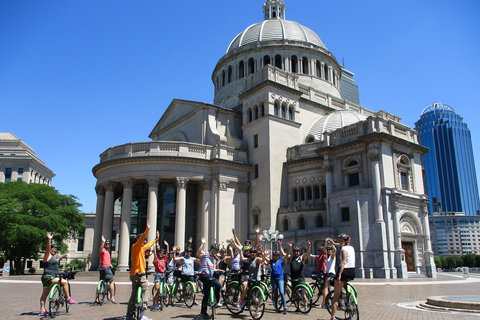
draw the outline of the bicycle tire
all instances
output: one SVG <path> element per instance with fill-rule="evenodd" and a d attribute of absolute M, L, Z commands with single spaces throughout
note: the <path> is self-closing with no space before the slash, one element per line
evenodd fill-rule
<path fill-rule="evenodd" d="M 70 306 L 65 297 L 63 297 L 63 298 L 65 302 L 66 309 L 66 313 L 69 313 L 69 308 Z M 67 280 L 67 284 L 69 297 L 71 297 L 71 287 L 69 282 Z"/>
<path fill-rule="evenodd" d="M 265 300 L 264 295 L 261 288 L 257 286 L 256 286 L 251 289 L 250 290 L 248 297 L 249 312 L 251 316 L 254 320 L 258 320 L 262 318 L 264 314 L 265 306 Z"/>
<path fill-rule="evenodd" d="M 209 302 L 211 311 L 211 319 L 214 320 L 216 311 L 216 306 L 218 302 L 216 301 L 215 300 L 214 287 L 212 286 L 210 286 L 209 294 L 210 296 Z"/>
<path fill-rule="evenodd" d="M 182 302 L 183 298 L 183 288 L 179 288 L 180 282 L 177 282 L 174 289 L 174 295 L 177 302 Z"/>
<path fill-rule="evenodd" d="M 332 302 L 334 294 L 334 290 L 333 289 L 329 291 L 325 300 L 325 306 L 329 314 L 331 315 L 332 311 Z"/>
<path fill-rule="evenodd" d="M 311 293 L 302 285 L 297 285 L 294 290 L 294 294 L 293 295 L 295 303 L 296 309 L 300 311 L 301 313 L 305 314 L 309 313 L 312 307 L 312 302 Z"/>
<path fill-rule="evenodd" d="M 353 297 L 351 293 L 349 293 L 348 296 L 346 304 L 345 319 L 354 320 L 358 320 L 360 319 L 359 316 L 358 306 Z"/>
<path fill-rule="evenodd" d="M 336 315 L 336 319 L 341 320 L 350 320 L 352 313 L 358 317 L 353 319 L 359 319 L 358 314 L 358 306 L 352 300 L 352 304 L 351 308 L 347 308 L 350 299 L 354 300 L 350 293 L 346 293 L 343 287 L 342 292 L 339 298 L 337 310 Z M 334 294 L 334 290 L 330 290 L 326 300 L 326 308 L 331 316 L 332 310 L 332 302 Z"/>
<path fill-rule="evenodd" d="M 184 284 L 183 293 L 183 298 L 185 305 L 189 308 L 191 308 L 193 306 L 196 297 L 194 284 L 191 282 L 189 281 Z"/>
<path fill-rule="evenodd" d="M 292 293 L 292 289 L 290 284 L 285 283 L 284 287 L 284 291 L 285 295 L 286 303 L 290 303 L 291 301 Z"/>
<path fill-rule="evenodd" d="M 142 288 L 140 285 L 137 290 L 137 295 L 135 307 L 135 315 L 136 319 L 140 319 L 143 305 L 142 296 Z"/>
<path fill-rule="evenodd" d="M 269 297 L 269 291 L 268 284 L 262 281 L 260 283 L 262 289 L 264 293 L 265 299 L 265 301 L 268 301 Z"/>
<path fill-rule="evenodd" d="M 316 304 L 319 300 L 320 298 L 323 294 L 323 286 L 322 286 L 317 282 L 313 282 L 309 284 L 312 289 L 312 300 L 313 304 Z"/>
<path fill-rule="evenodd" d="M 242 312 L 244 308 L 238 308 L 238 305 L 240 301 L 241 291 L 241 285 L 236 282 L 232 283 L 227 284 L 224 296 L 224 302 L 228 310 L 233 314 L 238 314 Z"/>
<path fill-rule="evenodd" d="M 58 311 L 60 306 L 60 302 L 62 294 L 60 291 L 60 287 L 58 285 L 54 285 L 52 288 L 50 293 L 48 302 L 49 306 L 49 314 L 51 318 L 55 318 L 58 314 Z"/>
<path fill-rule="evenodd" d="M 104 302 L 103 295 L 103 280 L 100 280 L 98 284 L 97 285 L 96 293 L 95 302 L 96 303 L 101 306 Z"/>

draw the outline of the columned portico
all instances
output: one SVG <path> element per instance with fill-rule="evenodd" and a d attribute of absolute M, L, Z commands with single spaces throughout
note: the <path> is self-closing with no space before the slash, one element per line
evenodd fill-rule
<path fill-rule="evenodd" d="M 120 226 L 120 237 L 118 253 L 118 263 L 117 270 L 121 271 L 125 271 L 129 268 L 128 263 L 130 243 L 131 212 L 132 200 L 132 189 L 133 183 L 131 179 L 125 179 L 120 181 L 124 186 L 123 193 L 122 210 Z"/>
<path fill-rule="evenodd" d="M 112 240 L 113 221 L 114 201 L 114 195 L 115 183 L 109 181 L 106 186 L 105 200 L 104 211 L 103 221 L 102 234 L 106 239 Z"/>
<path fill-rule="evenodd" d="M 92 251 L 91 270 L 97 270 L 99 263 L 99 249 L 101 242 L 101 238 L 102 234 L 101 233 L 103 222 L 103 218 L 105 198 L 105 188 L 102 184 L 98 184 L 95 188 L 97 195 L 96 213 L 95 217 L 94 228 L 94 238 Z"/>
<path fill-rule="evenodd" d="M 147 236 L 147 243 L 153 240 L 156 238 L 157 222 L 158 194 L 158 187 L 160 180 L 158 177 L 148 177 L 147 180 L 149 186 L 148 195 L 147 220 L 148 219 L 151 227 Z M 154 257 L 150 256 L 149 260 L 149 264 L 152 265 Z"/>
<path fill-rule="evenodd" d="M 176 179 L 177 193 L 176 207 L 175 228 L 175 241 L 174 245 L 180 246 L 181 250 L 184 251 L 185 239 L 186 215 L 186 188 L 189 178 L 183 177 L 179 177 Z"/>

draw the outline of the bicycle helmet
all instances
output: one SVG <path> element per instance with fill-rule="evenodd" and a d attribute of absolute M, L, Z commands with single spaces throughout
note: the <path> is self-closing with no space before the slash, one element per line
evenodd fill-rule
<path fill-rule="evenodd" d="M 256 254 L 257 253 L 257 249 L 254 247 L 253 246 L 250 250 L 250 253 L 255 253 Z"/>
<path fill-rule="evenodd" d="M 54 244 L 51 244 L 51 248 L 57 248 L 58 250 L 58 245 L 56 243 L 52 243 Z"/>
<path fill-rule="evenodd" d="M 219 252 L 222 253 L 226 253 L 227 252 L 225 248 L 221 248 Z"/>
<path fill-rule="evenodd" d="M 219 244 L 215 243 L 212 243 L 210 249 L 216 251 L 214 252 L 218 252 L 220 247 L 219 248 Z"/>
<path fill-rule="evenodd" d="M 351 240 L 350 236 L 346 235 L 348 234 L 342 233 L 338 235 L 339 240 L 340 238 L 346 241 L 346 242 L 350 242 L 350 238 Z"/>
<path fill-rule="evenodd" d="M 244 252 L 249 252 L 251 249 L 251 247 L 249 246 L 244 246 L 243 249 Z"/>
<path fill-rule="evenodd" d="M 105 244 L 110 244 L 110 240 L 108 239 L 106 239 L 105 242 Z"/>
<path fill-rule="evenodd" d="M 157 253 L 165 253 L 165 249 L 161 248 L 162 249 L 159 249 Z"/>
<path fill-rule="evenodd" d="M 327 244 L 327 250 L 333 250 L 334 246 L 333 248 L 333 245 L 329 244 L 328 246 Z"/>
<path fill-rule="evenodd" d="M 190 247 L 187 247 L 185 250 L 185 252 L 189 252 L 192 253 L 193 251 L 194 250 Z"/>
<path fill-rule="evenodd" d="M 273 250 L 273 255 L 280 255 L 280 251 L 279 250 L 275 250 L 274 252 Z"/>
<path fill-rule="evenodd" d="M 296 251 L 301 251 L 300 247 L 299 246 L 296 246 L 294 247 L 293 248 L 294 253 Z"/>

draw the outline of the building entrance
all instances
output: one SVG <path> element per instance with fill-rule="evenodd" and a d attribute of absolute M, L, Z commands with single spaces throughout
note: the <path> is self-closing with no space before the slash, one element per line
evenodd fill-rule
<path fill-rule="evenodd" d="M 414 249 L 413 242 L 402 242 L 402 247 L 405 251 L 405 258 L 407 266 L 407 271 L 415 271 L 414 254 Z"/>

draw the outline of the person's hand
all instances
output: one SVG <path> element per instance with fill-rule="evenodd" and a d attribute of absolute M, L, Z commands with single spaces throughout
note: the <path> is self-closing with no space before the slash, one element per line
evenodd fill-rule
<path fill-rule="evenodd" d="M 150 223 L 149 219 L 147 219 L 146 224 L 146 228 L 149 229 L 150 227 Z"/>
<path fill-rule="evenodd" d="M 168 242 L 165 240 L 164 239 L 164 244 L 167 246 L 169 246 Z"/>
<path fill-rule="evenodd" d="M 101 241 L 104 242 L 105 242 L 105 237 L 102 235 Z"/>
<path fill-rule="evenodd" d="M 290 241 L 289 244 L 290 247 L 294 246 L 293 245 L 293 241 Z"/>
<path fill-rule="evenodd" d="M 235 230 L 236 229 L 232 228 L 232 233 L 235 234 Z"/>
<path fill-rule="evenodd" d="M 52 236 L 50 232 L 48 232 L 47 231 L 46 236 L 49 240 L 51 240 L 53 236 Z"/>
<path fill-rule="evenodd" d="M 156 234 L 156 240 L 160 239 L 159 238 L 159 231 L 157 231 Z"/>
<path fill-rule="evenodd" d="M 255 230 L 256 234 L 259 234 L 261 230 L 260 227 L 257 227 Z"/>
<path fill-rule="evenodd" d="M 189 237 L 188 242 L 189 243 L 191 244 L 193 240 L 193 238 L 191 237 Z"/>
<path fill-rule="evenodd" d="M 307 243 L 307 244 L 310 248 L 312 244 L 310 240 L 308 240 Z"/>
<path fill-rule="evenodd" d="M 203 236 L 201 239 L 201 243 L 204 244 L 206 243 L 206 240 Z"/>
<path fill-rule="evenodd" d="M 69 255 L 65 253 L 65 254 L 60 257 L 63 259 L 69 257 L 67 256 Z"/>

